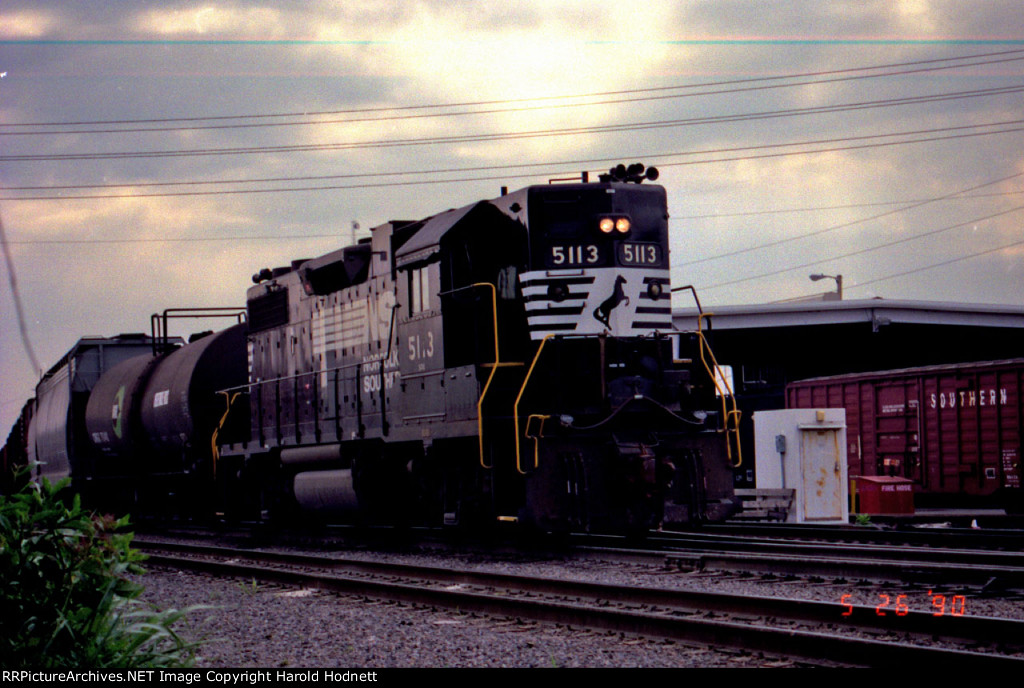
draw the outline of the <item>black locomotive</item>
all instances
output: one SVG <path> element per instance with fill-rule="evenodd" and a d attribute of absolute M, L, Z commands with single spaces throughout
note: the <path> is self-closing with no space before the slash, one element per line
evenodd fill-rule
<path fill-rule="evenodd" d="M 674 333 L 671 320 L 667 202 L 663 187 L 638 183 L 657 174 L 638 165 L 614 170 L 600 180 L 533 186 L 416 221 L 392 221 L 373 229 L 371 238 L 320 257 L 257 273 L 248 292 L 245 322 L 185 345 L 152 336 L 124 336 L 101 342 L 110 353 L 92 368 L 77 360 L 91 348 L 85 339 L 43 381 L 22 417 L 26 458 L 41 462 L 36 471 L 54 477 L 65 475 L 99 503 L 116 501 L 129 508 L 264 516 L 275 511 L 355 516 L 367 522 L 414 522 L 470 526 L 511 520 L 544 530 L 622 531 L 725 518 L 732 510 L 731 435 L 736 421 L 724 407 L 713 362 L 700 333 Z"/>

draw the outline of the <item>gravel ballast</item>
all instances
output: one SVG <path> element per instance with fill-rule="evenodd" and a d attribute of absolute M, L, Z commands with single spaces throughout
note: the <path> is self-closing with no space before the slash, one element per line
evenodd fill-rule
<path fill-rule="evenodd" d="M 146 592 L 143 599 L 162 608 L 208 605 L 212 608 L 194 610 L 180 630 L 189 639 L 206 639 L 196 657 L 198 667 L 265 668 L 296 668 L 621 667 L 751 667 L 772 665 L 771 661 L 743 653 L 712 651 L 675 643 L 530 622 L 466 614 L 448 610 L 414 607 L 313 590 L 297 590 L 241 581 L 230 581 L 182 572 L 152 570 L 145 575 Z"/>
<path fill-rule="evenodd" d="M 198 667 L 221 668 L 501 668 L 601 667 L 660 668 L 787 666 L 787 662 L 739 651 L 693 647 L 670 641 L 424 607 L 413 606 L 315 590 L 300 590 L 252 581 L 228 580 L 199 574 L 150 568 L 141 579 L 146 588 L 142 600 L 161 609 L 204 606 L 191 612 L 178 629 L 187 639 L 203 641 L 195 662 Z M 497 564 L 479 564 L 479 568 L 531 575 L 567 574 L 576 567 L 569 564 Z M 369 558 L 384 558 L 434 566 L 444 565 L 438 556 L 363 555 Z M 585 565 L 579 577 L 591 578 L 595 571 Z M 621 572 L 619 565 L 609 565 L 611 570 Z"/>
<path fill-rule="evenodd" d="M 400 604 L 314 590 L 301 590 L 252 581 L 228 580 L 204 575 L 151 568 L 141 579 L 146 588 L 142 600 L 163 609 L 204 605 L 192 612 L 178 630 L 191 640 L 204 640 L 195 664 L 212 668 L 490 668 L 573 667 L 674 668 L 719 667 L 745 668 L 795 665 L 787 661 L 738 650 L 693 647 L 676 642 L 597 631 Z M 619 583 L 837 601 L 847 588 L 857 603 L 869 604 L 874 587 L 815 584 L 797 581 L 773 583 L 733 576 L 707 576 L 665 571 L 657 566 L 586 560 L 520 562 L 445 554 L 343 553 L 339 556 L 392 560 L 421 565 L 469 568 L 525 575 Z M 1020 602 L 995 600 L 971 613 L 1019 618 Z M 922 592 L 915 607 L 927 610 L 928 597 Z"/>

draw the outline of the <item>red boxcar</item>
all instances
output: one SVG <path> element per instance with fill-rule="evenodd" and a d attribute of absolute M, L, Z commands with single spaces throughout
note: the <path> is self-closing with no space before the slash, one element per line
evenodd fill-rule
<path fill-rule="evenodd" d="M 914 480 L 918 505 L 999 506 L 1019 510 L 1024 502 L 1021 486 L 1022 389 L 1024 385 L 1024 358 L 1001 361 L 935 366 L 810 379 L 791 383 L 786 392 L 787 408 L 846 408 L 848 449 L 849 476 L 898 476 Z"/>

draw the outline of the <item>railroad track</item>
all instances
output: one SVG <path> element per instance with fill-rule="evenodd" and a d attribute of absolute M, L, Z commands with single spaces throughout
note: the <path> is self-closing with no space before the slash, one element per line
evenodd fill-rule
<path fill-rule="evenodd" d="M 977 589 L 992 590 L 1024 589 L 1024 552 L 952 548 L 940 546 L 813 542 L 716 532 L 681 532 L 653 535 L 643 542 L 644 548 L 630 552 L 624 548 L 624 539 L 605 536 L 580 536 L 574 541 L 581 551 L 595 551 L 598 555 L 641 558 L 664 557 L 669 565 L 687 569 L 717 570 L 736 570 L 794 575 L 904 581 L 926 581 L 971 586 Z"/>
<path fill-rule="evenodd" d="M 1024 666 L 1024 652 L 1005 645 L 1008 638 L 1024 645 L 1024 622 L 956 614 L 955 608 L 938 617 L 933 611 L 912 610 L 896 603 L 890 613 L 880 616 L 876 606 L 847 603 L 831 603 L 608 584 L 334 558 L 147 541 L 135 543 L 150 554 L 150 564 L 207 573 L 404 602 L 663 638 L 718 647 L 734 647 L 808 661 L 860 666 L 954 665 L 964 667 Z"/>
<path fill-rule="evenodd" d="M 548 547 L 541 542 L 532 542 L 526 550 L 564 554 L 566 545 L 573 556 L 661 564 L 688 570 L 729 571 L 861 580 L 889 581 L 970 587 L 974 592 L 997 593 L 1015 590 L 1024 595 L 1024 550 L 968 549 L 944 545 L 941 539 L 925 544 L 880 544 L 873 542 L 828 542 L 817 540 L 795 540 L 789 533 L 802 534 L 808 529 L 781 527 L 781 536 L 768 537 L 778 529 L 743 526 L 738 529 L 703 528 L 696 531 L 653 533 L 642 541 L 631 541 L 619 536 L 579 534 Z M 281 531 L 269 539 L 247 528 L 230 533 L 192 527 L 179 533 L 185 537 L 268 544 L 305 543 L 317 549 L 327 544 L 396 546 L 423 545 L 436 548 L 451 548 L 453 539 L 436 530 L 423 530 L 330 528 L 311 538 L 308 533 Z M 498 550 L 500 539 L 477 542 L 480 551 L 490 554 Z M 850 529 L 810 528 L 817 536 Z M 524 551 L 517 545 L 506 543 L 505 549 Z M 160 529 L 149 533 L 159 537 Z M 180 527 L 168 531 L 173 535 Z"/>
<path fill-rule="evenodd" d="M 991 528 L 977 529 L 953 527 L 873 526 L 859 526 L 845 525 L 829 526 L 802 524 L 768 523 L 726 523 L 701 525 L 700 532 L 711 535 L 723 535 L 836 543 L 851 543 L 901 545 L 913 545 L 944 548 L 1016 551 L 1024 550 L 1024 530 L 1017 528 Z"/>

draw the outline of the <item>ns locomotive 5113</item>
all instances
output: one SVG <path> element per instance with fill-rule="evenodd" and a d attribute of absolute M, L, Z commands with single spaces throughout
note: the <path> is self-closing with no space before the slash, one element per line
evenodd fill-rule
<path fill-rule="evenodd" d="M 700 333 L 674 333 L 671 320 L 667 199 L 663 187 L 638 183 L 657 174 L 638 165 L 614 170 L 599 181 L 533 186 L 416 221 L 392 221 L 373 229 L 369 239 L 320 257 L 257 273 L 247 296 L 247 336 L 227 358 L 248 360 L 246 381 L 204 392 L 211 419 L 165 433 L 159 445 L 190 457 L 176 462 L 167 457 L 152 473 L 186 473 L 212 506 L 267 511 L 282 506 L 325 515 L 349 511 L 365 521 L 408 521 L 468 525 L 508 520 L 547 530 L 620 531 L 723 518 L 733 510 L 729 426 L 734 427 L 717 389 L 715 368 Z M 173 372 L 165 382 L 138 385 L 139 408 L 178 403 Z M 101 377 L 107 419 L 123 384 L 105 384 Z M 96 451 L 115 452 L 109 433 L 91 432 Z M 136 434 L 139 446 L 156 441 L 143 422 Z M 179 374 L 190 379 L 209 376 L 186 364 Z"/>

